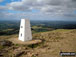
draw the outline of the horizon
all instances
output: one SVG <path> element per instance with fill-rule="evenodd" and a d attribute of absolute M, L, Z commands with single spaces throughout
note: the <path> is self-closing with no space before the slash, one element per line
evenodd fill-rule
<path fill-rule="evenodd" d="M 38 20 L 40 19 L 36 20 L 32 19 L 34 20 L 29 20 L 32 21 L 72 21 L 76 22 L 76 20 Z M 5 20 L 0 20 L 1 21 L 21 21 L 21 19 L 11 20 L 5 19 L 7 20 L 3 19 Z"/>

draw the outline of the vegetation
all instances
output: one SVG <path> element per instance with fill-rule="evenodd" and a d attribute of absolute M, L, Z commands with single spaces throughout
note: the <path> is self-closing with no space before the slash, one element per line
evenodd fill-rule
<path fill-rule="evenodd" d="M 32 28 L 32 33 L 45 32 L 54 30 L 59 29 L 75 29 L 76 27 L 76 22 L 72 21 L 73 22 L 69 21 L 31 21 L 31 26 L 32 26 L 31 30 Z M 19 21 L 0 21 L 0 35 L 7 35 L 18 34 L 19 33 L 19 29 L 20 23 Z"/>
<path fill-rule="evenodd" d="M 35 47 L 39 46 L 39 44 L 32 44 L 30 45 L 27 46 L 31 48 L 37 48 Z"/>
<path fill-rule="evenodd" d="M 50 56 L 55 57 L 59 57 L 60 55 L 59 56 L 60 51 L 65 52 L 76 52 L 76 43 L 75 45 L 76 41 L 76 23 L 74 22 L 64 22 L 60 21 L 62 22 L 58 21 L 57 22 L 53 21 L 32 21 L 31 23 L 32 25 L 32 29 L 31 27 L 32 31 L 33 34 L 32 35 L 33 39 L 41 39 L 42 41 L 42 43 L 36 44 L 26 45 L 28 46 L 24 45 L 14 44 L 14 45 L 6 47 L 5 49 L 5 47 L 0 45 L 0 55 L 2 55 L 4 57 L 15 57 L 11 55 L 16 55 L 14 54 L 18 55 L 21 54 L 20 57 L 52 57 Z M 11 39 L 15 38 L 18 38 L 19 28 L 19 21 L 0 21 L 0 40 L 3 40 L 13 38 Z"/>
<path fill-rule="evenodd" d="M 76 52 L 76 43 L 75 45 L 76 41 L 76 29 L 68 29 L 70 30 L 66 29 L 58 29 L 56 30 L 44 32 L 36 33 L 33 34 L 33 39 L 42 39 L 43 41 L 43 43 L 37 44 L 33 44 L 25 46 L 27 45 L 21 45 L 21 46 L 17 44 L 9 47 L 4 48 L 6 47 L 4 47 L 0 46 L 0 51 L 3 55 L 5 57 L 9 57 L 9 53 L 11 56 L 14 52 L 17 56 L 17 54 L 21 53 L 20 57 L 24 56 L 23 57 L 29 56 L 27 57 L 51 57 L 51 56 L 55 57 L 59 57 L 60 55 L 59 56 L 60 51 L 65 52 Z M 18 36 L 14 34 L 15 35 L 4 35 L 0 36 L 0 39 L 5 39 L 14 38 L 18 38 Z M 17 53 L 18 50 L 19 53 Z M 6 51 L 8 52 L 3 52 Z M 24 51 L 23 53 L 21 52 Z M 13 55 L 12 57 L 14 57 Z"/>
<path fill-rule="evenodd" d="M 17 34 L 19 31 L 19 22 L 11 21 L 0 21 L 0 35 L 8 35 Z"/>
<path fill-rule="evenodd" d="M 19 28 L 20 24 L 19 26 L 20 22 L 18 21 L 1 21 L 0 24 L 0 35 L 7 35 L 18 34 L 19 32 Z M 45 27 L 41 24 L 37 25 L 33 25 L 32 23 L 32 28 L 31 28 L 33 33 L 42 32 L 44 32 L 49 31 L 54 29 L 47 27 Z"/>
<path fill-rule="evenodd" d="M 3 46 L 0 46 L 0 50 L 4 48 Z"/>

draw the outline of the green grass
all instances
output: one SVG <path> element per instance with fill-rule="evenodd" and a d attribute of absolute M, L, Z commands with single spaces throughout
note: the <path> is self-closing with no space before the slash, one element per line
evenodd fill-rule
<path fill-rule="evenodd" d="M 32 30 L 33 28 L 32 32 L 33 34 L 36 33 L 42 32 L 46 32 L 54 30 L 54 29 L 46 27 L 40 26 L 32 26 Z"/>
<path fill-rule="evenodd" d="M 37 57 L 34 55 L 32 55 L 32 57 Z"/>
<path fill-rule="evenodd" d="M 32 28 L 37 29 L 37 28 L 41 28 L 43 27 L 33 26 L 32 27 Z"/>
<path fill-rule="evenodd" d="M 39 44 L 30 44 L 32 45 L 28 45 L 28 47 L 33 48 L 35 48 L 39 46 Z"/>
<path fill-rule="evenodd" d="M 15 46 L 21 46 L 19 44 L 15 44 Z"/>

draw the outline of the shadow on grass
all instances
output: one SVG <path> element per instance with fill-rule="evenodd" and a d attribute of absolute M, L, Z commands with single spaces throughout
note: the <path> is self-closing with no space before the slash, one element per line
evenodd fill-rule
<path fill-rule="evenodd" d="M 40 46 L 44 44 L 45 40 L 44 39 L 40 39 L 43 41 L 40 43 L 39 43 L 28 45 L 28 47 L 32 48 L 32 49 Z"/>

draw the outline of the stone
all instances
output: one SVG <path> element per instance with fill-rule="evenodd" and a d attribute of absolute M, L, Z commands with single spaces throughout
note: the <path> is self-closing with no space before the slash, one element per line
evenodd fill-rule
<path fill-rule="evenodd" d="M 17 51 L 19 52 L 15 52 L 14 57 L 18 57 L 22 55 L 23 53 L 24 55 L 24 51 Z"/>
<path fill-rule="evenodd" d="M 19 40 L 23 41 L 27 41 L 32 40 L 32 35 L 31 30 L 30 21 L 27 19 L 21 19 L 20 29 L 19 34 Z"/>
<path fill-rule="evenodd" d="M 10 46 L 14 44 L 10 41 L 6 40 L 1 40 L 0 43 L 1 46 Z"/>
<path fill-rule="evenodd" d="M 18 57 L 22 55 L 22 53 L 23 55 L 25 51 L 20 47 L 16 49 L 14 49 L 13 53 L 13 57 Z"/>

